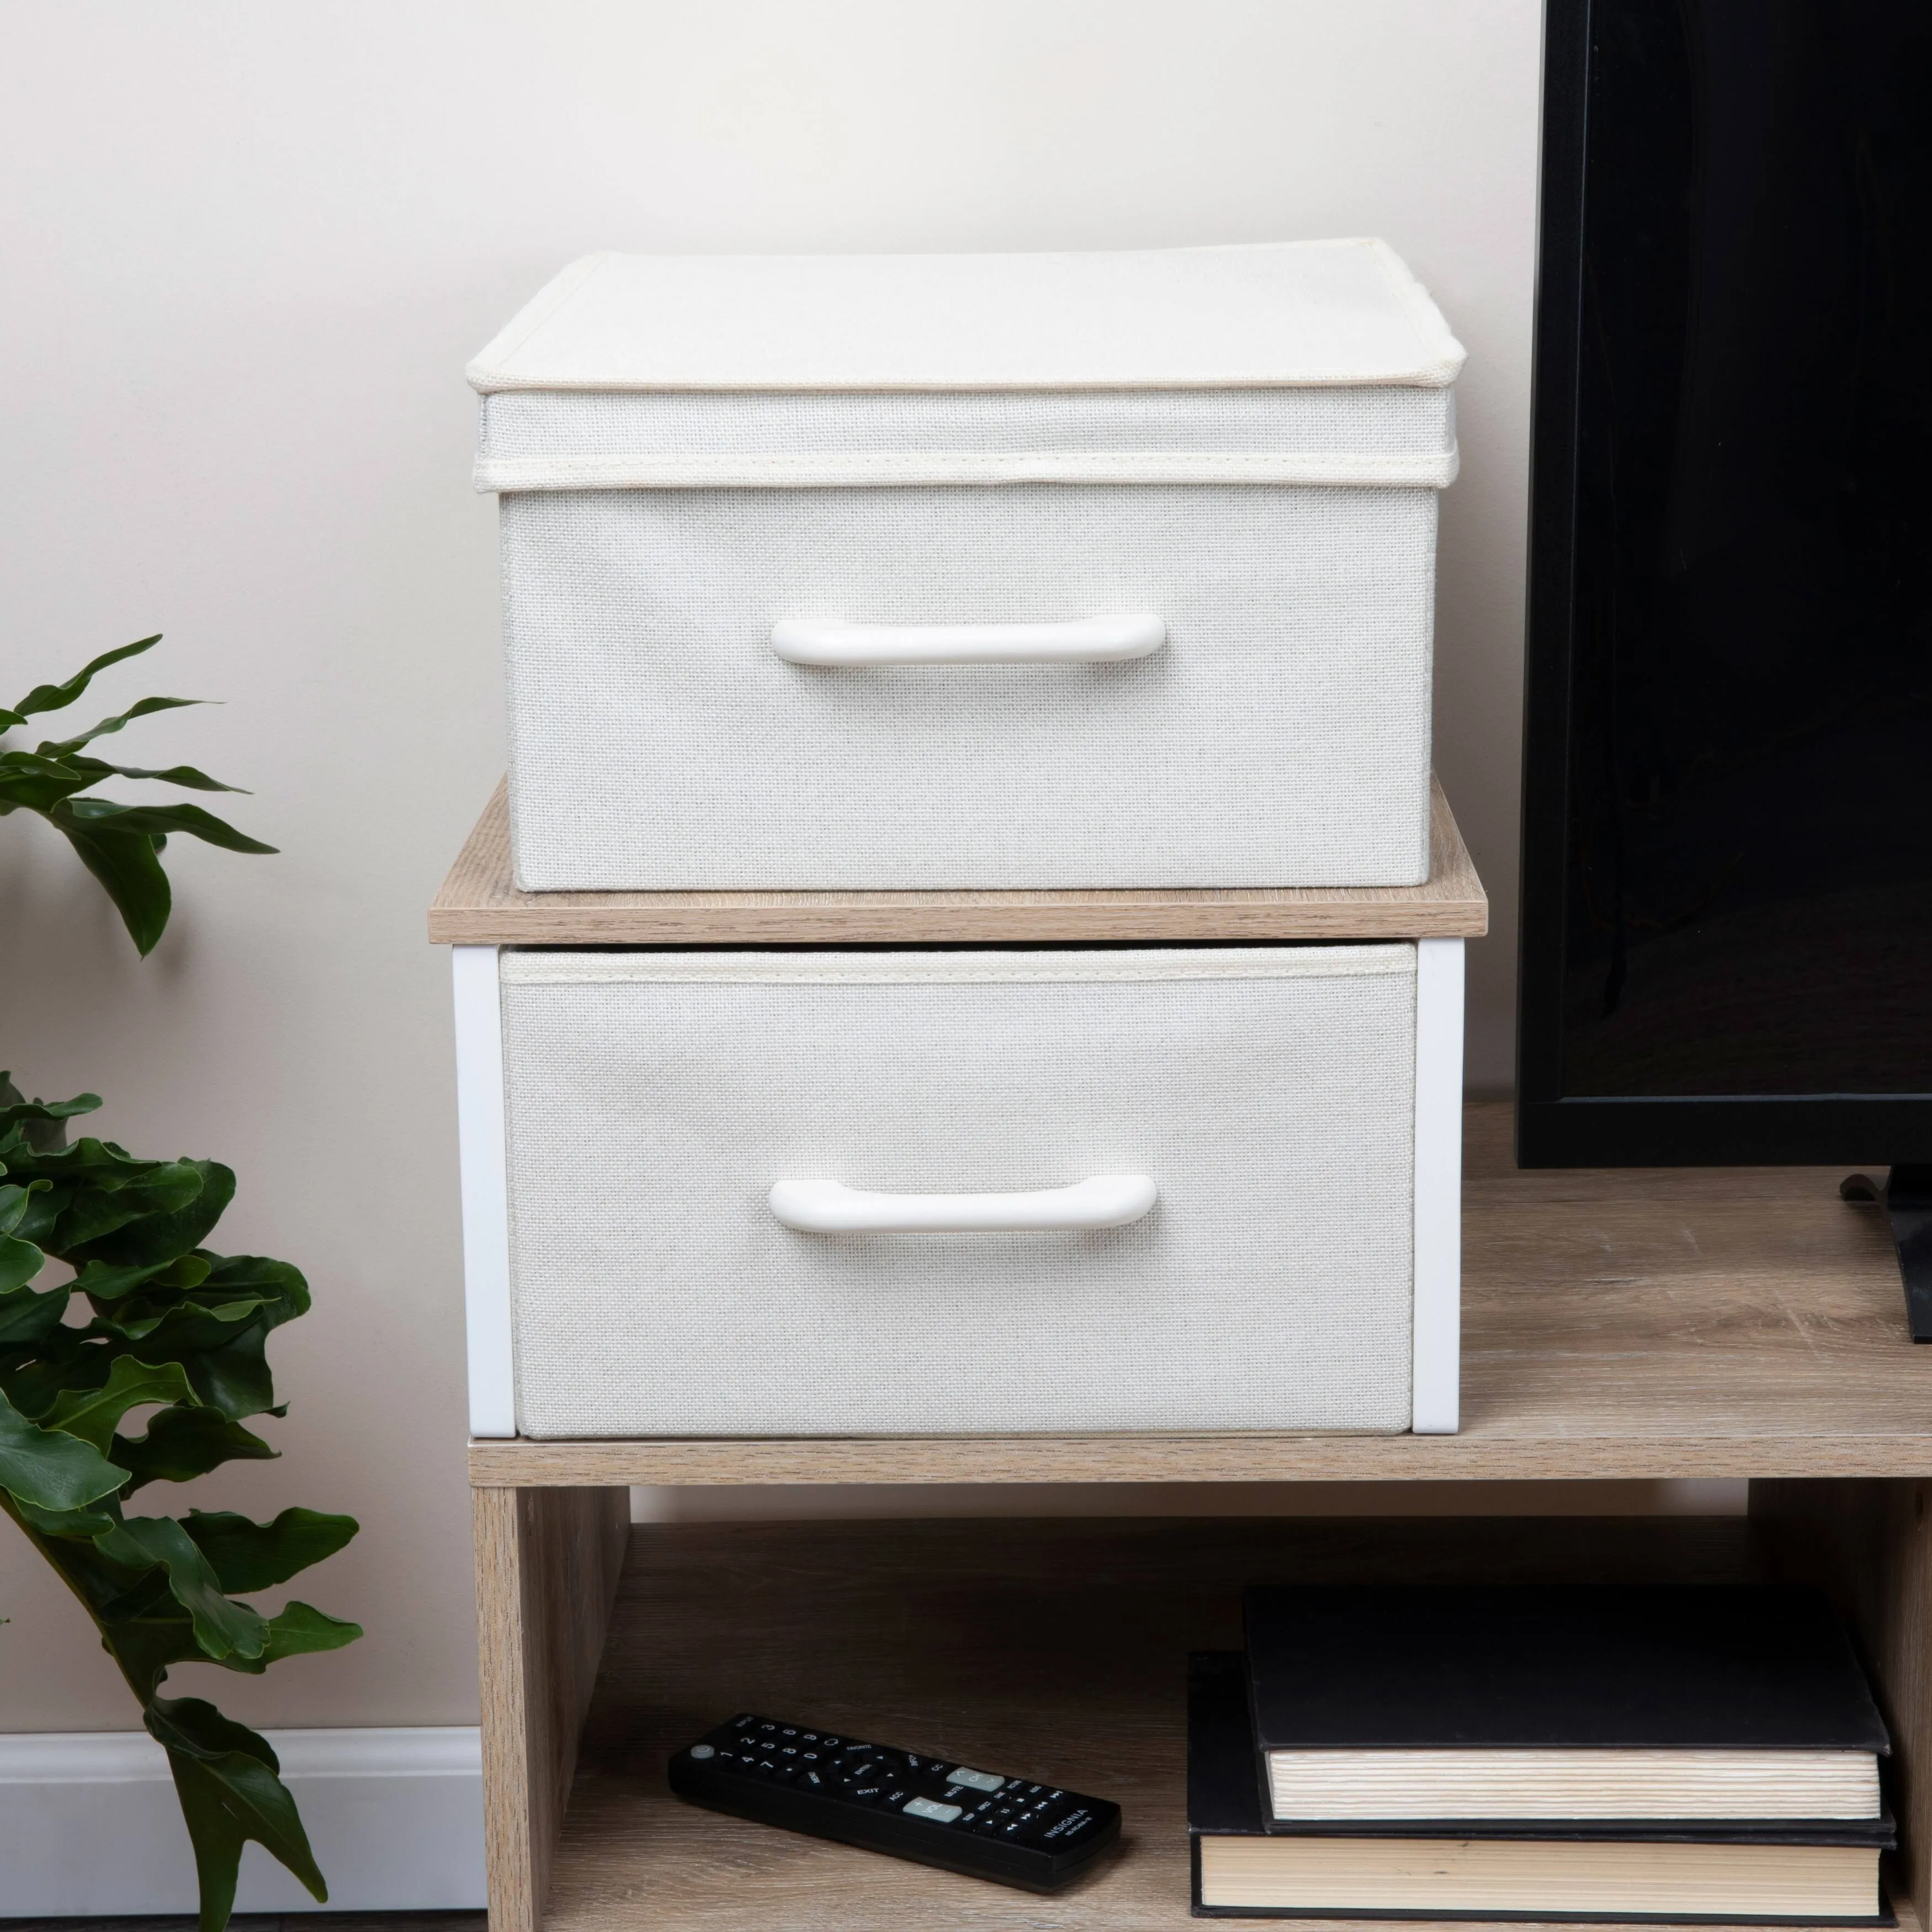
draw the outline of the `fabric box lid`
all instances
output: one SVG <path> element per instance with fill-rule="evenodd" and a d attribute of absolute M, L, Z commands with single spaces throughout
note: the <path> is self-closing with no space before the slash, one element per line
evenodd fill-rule
<path fill-rule="evenodd" d="M 591 255 L 560 274 L 479 355 L 466 373 L 485 399 L 478 487 L 501 489 L 1117 480 L 1446 484 L 1456 466 L 1450 389 L 1465 355 L 1426 291 L 1384 242 L 1360 239 L 1118 253 L 770 256 Z"/>
<path fill-rule="evenodd" d="M 1362 239 L 1134 252 L 861 256 L 590 256 L 570 266 L 539 293 L 470 364 L 468 380 L 481 392 L 516 389 L 737 390 L 1142 388 L 1390 385 L 1443 387 L 1454 381 L 1465 355 L 1422 286 L 1384 242 Z"/>

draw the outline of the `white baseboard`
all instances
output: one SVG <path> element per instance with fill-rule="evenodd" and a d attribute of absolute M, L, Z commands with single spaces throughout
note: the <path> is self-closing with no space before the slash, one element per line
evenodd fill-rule
<path fill-rule="evenodd" d="M 272 1730 L 265 1733 L 278 1754 L 331 1892 L 326 1908 L 319 1906 L 286 1871 L 253 1844 L 244 1851 L 236 1910 L 254 1912 L 480 1908 L 485 1904 L 480 1735 L 473 1726 Z M 0 1916 L 97 1916 L 191 1912 L 196 1898 L 192 1856 L 163 1750 L 144 1732 L 0 1734 Z"/>

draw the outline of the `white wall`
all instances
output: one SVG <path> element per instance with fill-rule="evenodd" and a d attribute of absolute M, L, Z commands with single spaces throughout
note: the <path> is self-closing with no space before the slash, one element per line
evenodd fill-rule
<path fill-rule="evenodd" d="M 163 651 L 106 688 L 218 696 L 226 708 L 158 718 L 123 740 L 131 761 L 193 760 L 256 791 L 233 815 L 284 850 L 274 860 L 172 852 L 181 910 L 155 958 L 135 962 L 99 896 L 35 824 L 0 823 L 0 1058 L 32 1089 L 105 1094 L 104 1130 L 142 1150 L 218 1154 L 242 1176 L 220 1245 L 286 1256 L 309 1272 L 317 1308 L 274 1348 L 293 1413 L 276 1430 L 286 1460 L 222 1472 L 200 1501 L 268 1513 L 290 1501 L 358 1513 L 364 1536 L 298 1589 L 370 1630 L 354 1650 L 202 1685 L 242 1718 L 284 1725 L 460 1724 L 474 1714 L 446 960 L 423 944 L 422 908 L 501 766 L 491 505 L 471 495 L 466 359 L 556 267 L 583 251 L 1100 248 L 1378 232 L 1417 268 L 1471 352 L 1460 402 L 1464 467 L 1442 520 L 1438 763 L 1492 894 L 1496 934 L 1472 959 L 1472 1075 L 1491 1088 L 1508 1078 L 1522 524 L 1540 8 L 1534 0 L 5 0 L 0 5 L 0 391 L 5 397 L 0 697 L 158 628 Z M 1 1540 L 0 1730 L 124 1726 L 127 1697 L 59 1592 Z"/>

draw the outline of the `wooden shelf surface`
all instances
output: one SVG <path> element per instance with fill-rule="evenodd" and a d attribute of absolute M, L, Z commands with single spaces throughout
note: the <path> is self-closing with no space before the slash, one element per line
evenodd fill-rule
<path fill-rule="evenodd" d="M 473 1481 L 506 1486 L 854 1482 L 1008 1482 L 1922 1475 L 1932 1474 L 1932 1349 L 1910 1343 L 1897 1266 L 1882 1214 L 1838 1198 L 1838 1169 L 1516 1171 L 1510 1159 L 1511 1110 L 1496 1102 L 1468 1110 L 1466 1183 L 1462 1432 L 1456 1436 L 1237 1436 L 472 1443 Z"/>
<path fill-rule="evenodd" d="M 484 945 L 730 945 L 1094 943 L 1479 937 L 1487 931 L 1487 900 L 1440 786 L 1432 784 L 1431 880 L 1420 887 L 1161 890 L 522 892 L 512 883 L 506 787 L 499 787 L 433 903 L 428 920 L 432 943 Z"/>
<path fill-rule="evenodd" d="M 1238 1647 L 1240 1586 L 1270 1580 L 1734 1582 L 1762 1576 L 1766 1558 L 1744 1519 L 1463 1520 L 1409 1521 L 1026 1521 L 656 1526 L 632 1533 L 548 1888 L 543 1932 L 1180 1932 L 1191 1921 L 1184 1810 L 1184 1669 L 1190 1648 Z M 673 1798 L 664 1783 L 668 1754 L 724 1718 L 746 1708 L 1039 1778 L 1118 1799 L 1125 1811 L 1123 1851 L 1066 1894 L 1042 1898 L 705 1812 Z M 1315 1921 L 1306 1932 L 1360 1932 L 1360 1922 Z M 1918 1932 L 1910 1904 L 1897 1900 L 1902 1932 Z"/>

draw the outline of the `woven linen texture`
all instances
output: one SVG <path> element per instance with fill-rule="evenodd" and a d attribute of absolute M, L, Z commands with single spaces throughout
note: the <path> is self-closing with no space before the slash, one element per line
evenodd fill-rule
<path fill-rule="evenodd" d="M 836 454 L 958 451 L 1270 453 L 1334 451 L 1392 457 L 1437 455 L 1454 446 L 1454 390 L 1390 386 L 1262 389 L 914 393 L 837 392 L 811 393 L 509 392 L 484 397 L 480 403 L 478 456 L 484 460 L 586 456 Z"/>
<path fill-rule="evenodd" d="M 830 956 L 836 976 L 819 984 L 738 980 L 654 981 L 651 955 L 597 955 L 575 983 L 561 954 L 524 982 L 506 954 L 503 1001 L 518 1429 L 532 1437 L 1245 1429 L 1402 1430 L 1410 1414 L 1414 949 L 1310 948 L 1309 974 L 1282 948 L 1277 977 L 895 980 L 890 956 Z M 765 1198 L 781 1175 L 820 1176 L 883 1191 L 1005 1191 L 1059 1186 L 1101 1173 L 1147 1173 L 1160 1189 L 1156 1208 L 1130 1227 L 1091 1232 L 826 1238 L 784 1228 Z M 1079 954 L 982 954 L 991 968 L 1078 966 Z M 1352 950 L 1364 970 L 1333 970 Z"/>
<path fill-rule="evenodd" d="M 1144 486 L 530 491 L 502 500 L 502 548 L 510 712 L 512 824 L 517 880 L 526 890 L 1411 886 L 1426 879 L 1436 493 L 1427 488 Z M 1151 658 L 1121 664 L 825 669 L 785 664 L 769 647 L 772 623 L 788 616 L 916 623 L 1067 620 L 1126 611 L 1161 615 L 1169 641 Z"/>

